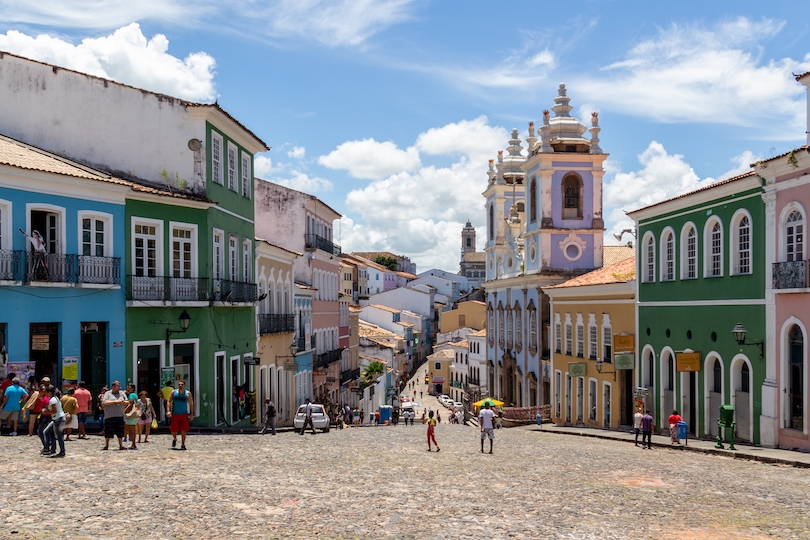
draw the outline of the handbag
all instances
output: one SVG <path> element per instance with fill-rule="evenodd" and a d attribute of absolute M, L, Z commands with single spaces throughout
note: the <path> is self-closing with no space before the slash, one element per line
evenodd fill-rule
<path fill-rule="evenodd" d="M 158 424 L 157 420 L 153 418 L 152 422 L 151 423 L 151 428 L 153 429 L 157 429 L 158 425 Z"/>
<path fill-rule="evenodd" d="M 66 412 L 65 414 L 64 412 L 65 420 L 65 425 L 70 424 L 70 423 L 72 420 L 72 414 L 68 412 Z"/>
<path fill-rule="evenodd" d="M 125 418 L 128 420 L 139 418 L 141 414 L 140 408 L 135 405 L 133 405 L 128 412 L 125 413 Z"/>

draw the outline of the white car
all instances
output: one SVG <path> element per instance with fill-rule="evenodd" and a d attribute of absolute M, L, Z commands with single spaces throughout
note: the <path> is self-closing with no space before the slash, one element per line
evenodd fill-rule
<path fill-rule="evenodd" d="M 447 404 L 452 403 L 453 400 L 447 395 L 443 394 L 439 396 L 438 395 L 438 400 L 446 407 L 450 406 Z"/>
<path fill-rule="evenodd" d="M 312 419 L 315 430 L 323 430 L 324 433 L 329 433 L 330 425 L 329 419 L 322 404 L 312 404 Z M 306 411 L 306 404 L 304 404 L 299 406 L 294 418 L 294 426 L 297 431 L 301 430 L 304 424 Z"/>
<path fill-rule="evenodd" d="M 457 411 L 463 411 L 463 404 L 460 402 L 454 402 L 449 406 Z"/>

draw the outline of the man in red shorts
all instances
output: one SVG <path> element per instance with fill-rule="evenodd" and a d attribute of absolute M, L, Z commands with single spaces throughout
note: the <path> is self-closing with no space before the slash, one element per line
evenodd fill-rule
<path fill-rule="evenodd" d="M 167 414 L 171 420 L 170 429 L 173 437 L 172 448 L 176 450 L 177 434 L 179 431 L 181 435 L 181 445 L 180 450 L 186 450 L 186 436 L 189 429 L 190 422 L 193 418 L 194 407 L 192 394 L 185 389 L 185 381 L 179 380 L 177 389 L 171 393 L 168 404 L 168 410 Z"/>

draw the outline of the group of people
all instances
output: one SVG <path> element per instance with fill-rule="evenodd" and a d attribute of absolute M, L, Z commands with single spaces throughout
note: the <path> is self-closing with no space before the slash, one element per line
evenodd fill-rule
<path fill-rule="evenodd" d="M 638 438 L 640 433 L 642 436 L 642 449 L 651 449 L 651 440 L 654 424 L 654 420 L 647 408 L 642 415 L 641 409 L 637 409 L 634 418 L 635 446 L 638 446 Z M 683 421 L 677 410 L 673 410 L 667 421 L 672 445 L 676 444 L 680 445 L 679 428 L 678 424 Z"/>

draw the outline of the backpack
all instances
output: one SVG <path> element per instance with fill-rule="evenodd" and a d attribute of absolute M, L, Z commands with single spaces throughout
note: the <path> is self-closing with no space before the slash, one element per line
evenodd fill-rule
<path fill-rule="evenodd" d="M 271 417 L 275 417 L 276 415 L 276 411 L 275 406 L 271 404 L 268 408 L 268 416 Z"/>

